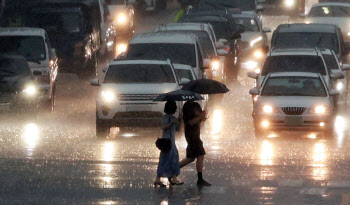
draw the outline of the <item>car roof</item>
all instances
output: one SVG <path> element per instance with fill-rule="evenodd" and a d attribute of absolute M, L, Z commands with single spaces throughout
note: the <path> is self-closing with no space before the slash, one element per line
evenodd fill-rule
<path fill-rule="evenodd" d="M 203 30 L 210 29 L 210 27 L 208 23 L 187 23 L 183 22 L 185 23 L 175 23 L 161 24 L 158 26 L 158 30 L 162 29 L 169 30 Z"/>
<path fill-rule="evenodd" d="M 336 33 L 336 28 L 339 27 L 334 25 L 328 24 L 318 24 L 314 23 L 308 24 L 301 23 L 297 23 L 295 24 L 283 24 L 279 25 L 277 30 L 279 34 L 280 33 L 287 33 L 292 32 L 290 33 L 299 32 L 311 32 L 320 33 L 318 32 L 327 33 Z"/>
<path fill-rule="evenodd" d="M 192 70 L 192 67 L 188 65 L 182 64 L 173 64 L 174 68 L 178 70 L 180 69 L 185 70 Z"/>
<path fill-rule="evenodd" d="M 271 56 L 288 55 L 311 55 L 316 56 L 318 55 L 318 51 L 317 53 L 316 49 L 308 48 L 287 48 L 289 49 L 284 48 L 282 49 L 275 49 L 271 50 L 270 54 Z"/>
<path fill-rule="evenodd" d="M 348 3 L 332 2 L 326 2 L 322 3 L 315 4 L 311 7 L 315 7 L 328 6 L 337 6 L 350 7 L 350 4 Z"/>
<path fill-rule="evenodd" d="M 305 72 L 275 72 L 277 73 L 272 73 L 268 76 L 271 77 L 314 77 L 318 78 L 320 77 L 319 74 L 315 73 Z"/>
<path fill-rule="evenodd" d="M 143 44 L 150 43 L 176 43 L 193 44 L 195 43 L 197 38 L 195 35 L 191 34 L 184 33 L 171 31 L 167 31 L 165 32 L 145 33 L 136 35 L 130 40 L 130 44 L 136 44 L 145 43 Z"/>
<path fill-rule="evenodd" d="M 45 36 L 45 30 L 40 28 L 36 28 L 22 27 L 13 27 L 9 28 L 0 28 L 0 36 Z"/>
<path fill-rule="evenodd" d="M 112 65 L 117 65 L 134 64 L 143 64 L 148 65 L 146 64 L 157 65 L 169 65 L 169 62 L 168 61 L 152 60 L 114 60 L 109 64 Z"/>

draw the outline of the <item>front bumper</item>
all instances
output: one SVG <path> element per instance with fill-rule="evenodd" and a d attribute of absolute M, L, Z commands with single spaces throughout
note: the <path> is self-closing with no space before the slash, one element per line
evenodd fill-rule
<path fill-rule="evenodd" d="M 29 97 L 23 96 L 23 94 L 22 93 L 14 92 L 7 92 L 1 91 L 0 94 L 0 112 L 15 111 L 28 111 L 36 109 L 38 106 L 39 99 L 38 96 Z"/>
<path fill-rule="evenodd" d="M 303 131 L 303 130 L 308 131 L 323 131 L 333 126 L 333 117 L 331 114 L 319 115 L 314 114 L 292 115 L 281 115 L 283 114 L 275 115 L 257 114 L 253 114 L 254 123 L 256 127 L 262 130 L 271 131 L 280 131 L 285 130 L 294 131 L 298 130 Z"/>

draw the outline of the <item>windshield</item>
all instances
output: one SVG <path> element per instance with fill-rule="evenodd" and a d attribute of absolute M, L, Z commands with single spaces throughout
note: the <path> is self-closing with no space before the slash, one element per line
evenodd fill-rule
<path fill-rule="evenodd" d="M 191 81 L 194 80 L 193 77 L 193 76 L 190 70 L 180 69 L 175 69 L 176 74 L 178 78 L 178 80 L 180 83 L 182 78 L 183 78 L 187 79 Z"/>
<path fill-rule="evenodd" d="M 125 1 L 123 0 L 109 0 L 105 2 L 109 5 L 124 5 L 125 3 Z"/>
<path fill-rule="evenodd" d="M 325 88 L 322 82 L 319 78 L 313 77 L 270 77 L 265 84 L 262 92 L 262 96 L 309 96 L 322 97 L 326 97 L 327 95 Z"/>
<path fill-rule="evenodd" d="M 170 59 L 173 63 L 189 65 L 196 68 L 196 60 L 195 45 L 193 44 L 166 43 L 143 43 L 141 44 L 130 44 L 127 53 L 127 59 L 134 59 L 157 60 L 165 60 Z"/>
<path fill-rule="evenodd" d="M 108 70 L 105 77 L 104 83 L 152 83 L 156 84 L 165 83 L 176 83 L 171 67 L 168 65 L 146 64 L 124 64 L 120 65 L 111 65 Z"/>
<path fill-rule="evenodd" d="M 3 53 L 9 53 L 21 55 L 25 57 L 27 61 L 41 61 L 46 60 L 46 51 L 44 41 L 42 37 L 40 36 L 0 36 L 0 51 Z"/>
<path fill-rule="evenodd" d="M 252 18 L 234 18 L 234 20 L 236 24 L 237 28 L 236 29 L 238 30 L 240 28 L 244 30 L 246 32 L 253 31 L 258 32 L 259 30 L 259 28 L 256 20 Z"/>
<path fill-rule="evenodd" d="M 26 64 L 24 60 L 17 59 L 1 58 L 0 59 L 0 76 L 7 76 L 18 75 L 22 75 L 26 76 L 29 75 L 29 71 Z"/>
<path fill-rule="evenodd" d="M 340 52 L 339 51 L 339 47 L 336 34 L 332 33 L 324 33 L 308 32 L 310 33 L 305 32 L 299 33 L 295 32 L 288 33 L 290 32 L 286 33 L 278 33 L 275 40 L 274 45 L 275 48 L 316 48 L 314 47 L 322 48 L 326 48 L 332 50 L 336 53 Z"/>
<path fill-rule="evenodd" d="M 48 32 L 56 32 L 63 33 L 61 32 L 74 33 L 80 33 L 82 30 L 82 20 L 80 12 L 76 11 L 46 11 L 44 12 L 40 12 L 36 13 L 36 12 L 32 14 L 32 18 L 33 18 L 32 22 L 33 26 L 36 26 L 44 29 Z"/>
<path fill-rule="evenodd" d="M 313 7 L 310 11 L 309 16 L 312 17 L 350 17 L 350 7 L 336 6 L 320 6 L 316 7 Z"/>
<path fill-rule="evenodd" d="M 281 56 L 270 56 L 266 58 L 262 71 L 262 75 L 265 76 L 270 73 L 279 72 L 306 72 L 319 73 L 323 75 L 326 75 L 324 64 L 321 57 L 317 56 L 310 56 L 294 55 L 296 56 L 290 55 L 287 56 L 285 55 Z"/>

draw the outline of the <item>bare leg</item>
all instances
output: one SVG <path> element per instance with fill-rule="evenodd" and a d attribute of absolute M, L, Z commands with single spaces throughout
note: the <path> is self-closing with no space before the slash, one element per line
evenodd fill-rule
<path fill-rule="evenodd" d="M 204 155 L 197 157 L 196 166 L 197 172 L 202 172 L 203 170 L 204 156 Z"/>
<path fill-rule="evenodd" d="M 180 168 L 181 168 L 191 163 L 196 159 L 194 158 L 186 158 L 180 161 Z"/>

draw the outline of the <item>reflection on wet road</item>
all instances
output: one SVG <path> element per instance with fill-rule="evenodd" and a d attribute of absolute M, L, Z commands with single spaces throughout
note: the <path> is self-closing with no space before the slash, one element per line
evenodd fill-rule
<path fill-rule="evenodd" d="M 202 137 L 207 153 L 205 161 L 204 177 L 214 186 L 201 189 L 196 187 L 196 173 L 194 163 L 181 171 L 180 179 L 186 183 L 180 187 L 153 188 L 152 183 L 155 177 L 159 153 L 154 143 L 161 133 L 160 129 L 113 129 L 110 139 L 96 139 L 95 134 L 95 88 L 71 75 L 61 76 L 58 94 L 56 111 L 52 114 L 41 114 L 37 120 L 19 117 L 0 115 L 0 204 L 153 204 L 287 204 L 337 204 L 346 203 L 350 189 L 350 155 L 349 151 L 350 145 L 348 123 L 349 112 L 340 112 L 335 121 L 336 133 L 335 138 L 324 138 L 317 133 L 272 133 L 264 139 L 255 139 L 251 115 L 252 105 L 248 90 L 253 84 L 252 80 L 246 79 L 244 72 L 237 82 L 228 85 L 231 92 L 225 95 L 222 101 L 209 108 L 210 117 L 202 126 Z M 186 142 L 182 133 L 178 133 L 176 142 L 181 158 L 185 157 Z"/>

